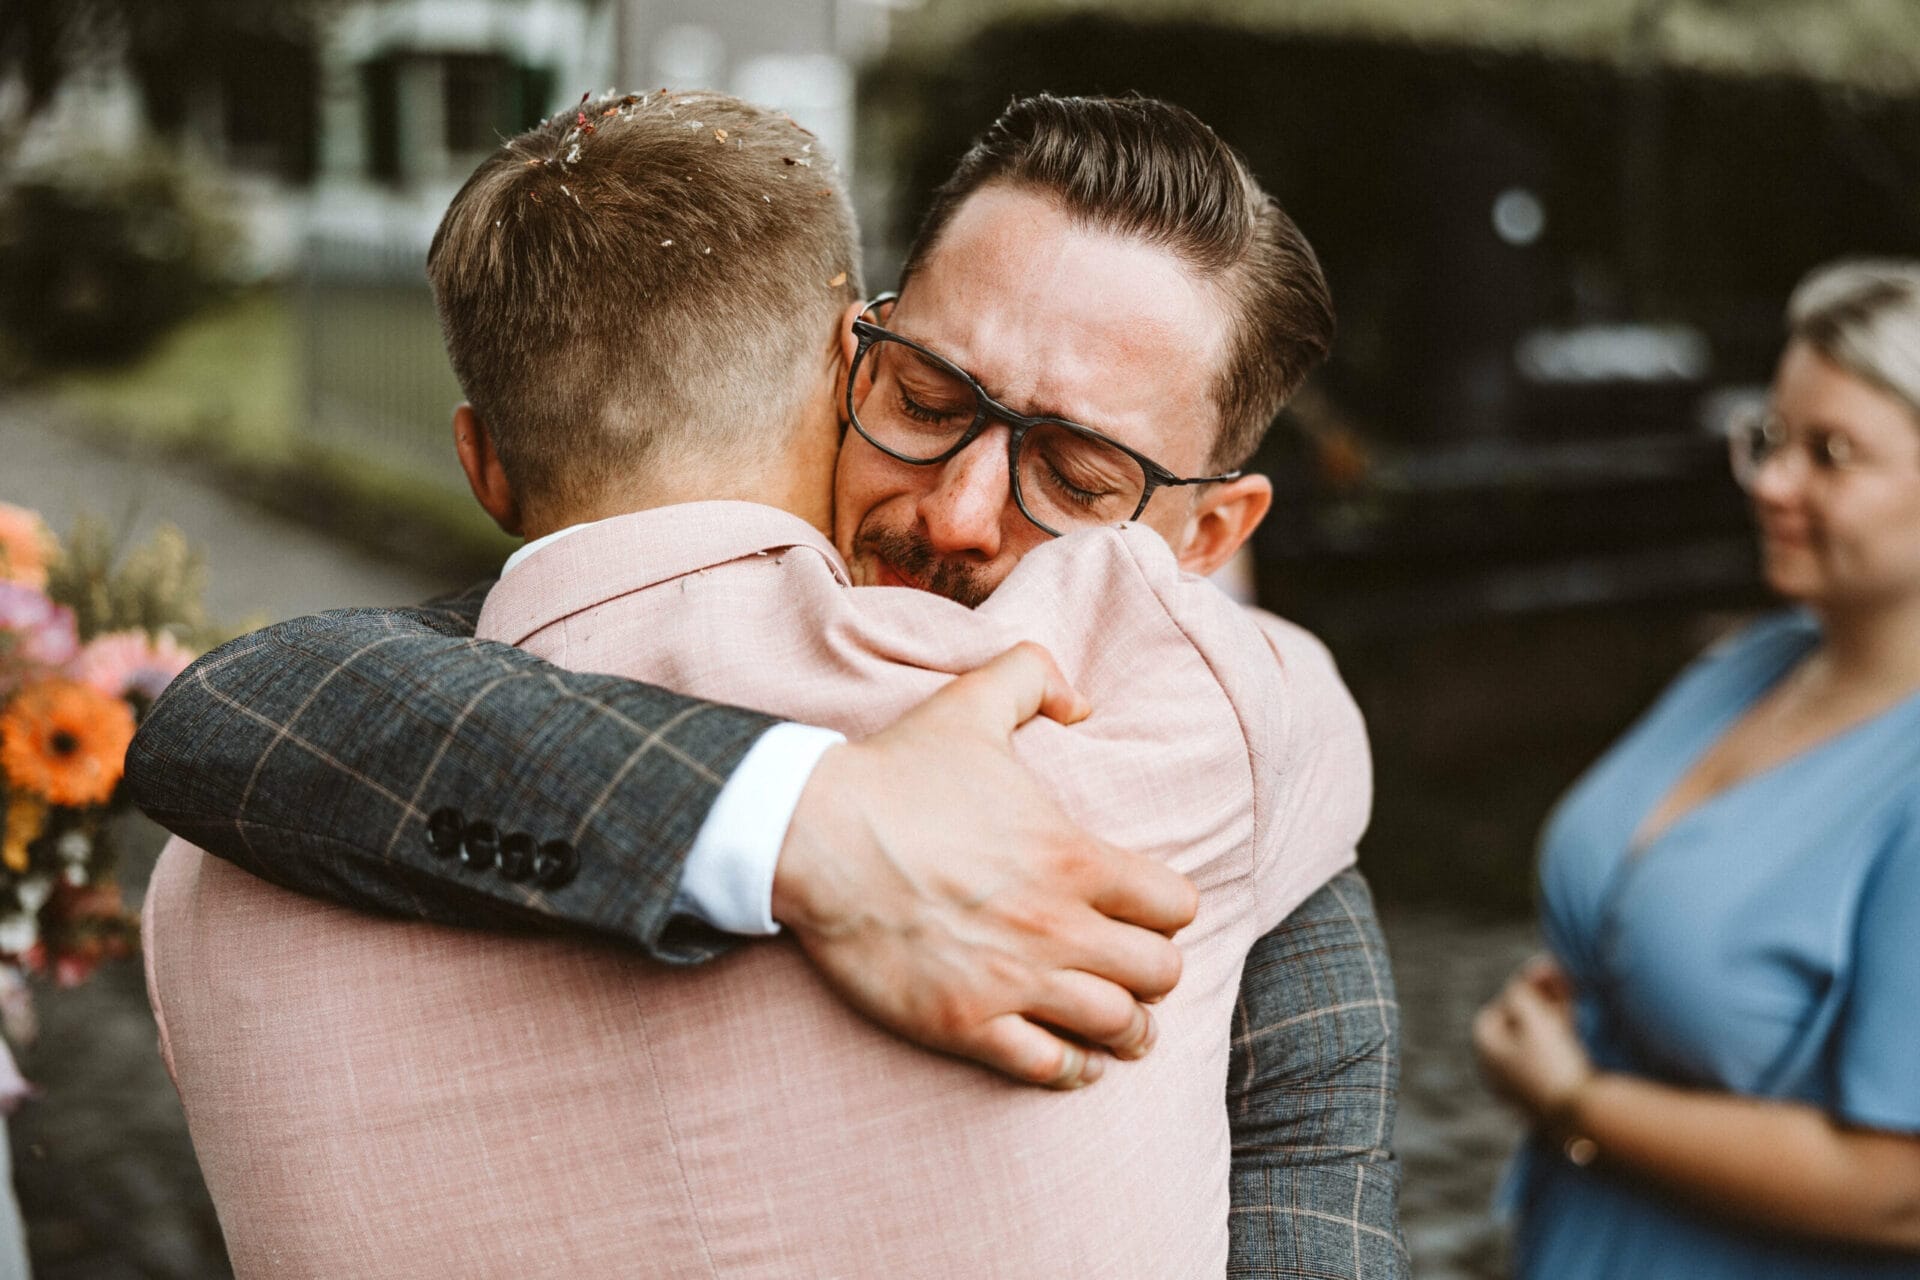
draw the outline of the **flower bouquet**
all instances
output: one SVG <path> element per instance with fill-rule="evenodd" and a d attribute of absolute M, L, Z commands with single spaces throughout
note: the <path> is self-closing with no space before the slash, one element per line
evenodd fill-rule
<path fill-rule="evenodd" d="M 140 715 L 194 656 L 180 636 L 198 637 L 206 626 L 198 605 L 198 566 L 178 533 L 168 529 L 116 567 L 109 537 L 93 526 L 83 526 L 63 551 L 37 513 L 0 502 L 0 1026 L 15 1045 L 31 1041 L 35 1028 L 28 975 L 47 978 L 62 986 L 78 985 L 104 960 L 129 955 L 138 943 L 137 918 L 124 907 L 113 873 L 112 817 L 127 807 L 120 790 L 126 753 Z M 10 1112 L 31 1090 L 0 1043 L 0 1110 Z"/>

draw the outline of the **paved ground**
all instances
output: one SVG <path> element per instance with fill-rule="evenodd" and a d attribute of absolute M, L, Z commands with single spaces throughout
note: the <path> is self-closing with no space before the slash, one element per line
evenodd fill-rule
<path fill-rule="evenodd" d="M 46 1092 L 11 1122 L 16 1181 L 39 1280 L 205 1280 L 227 1274 L 216 1221 L 199 1177 L 177 1100 L 160 1064 L 136 964 L 105 971 L 85 989 L 42 993 L 43 1038 L 22 1064 Z M 1406 1159 L 1406 1226 L 1422 1280 L 1478 1280 L 1499 1275 L 1500 1240 L 1484 1212 L 1497 1169 L 1513 1139 L 1513 1126 L 1474 1081 L 1464 1030 L 1472 1009 L 1531 948 L 1531 930 L 1521 925 L 1478 926 L 1442 912 L 1390 913 L 1387 920 L 1406 1018 L 1406 1066 L 1398 1143 Z M 62 529 L 81 511 L 128 523 L 137 533 L 164 519 L 179 525 L 208 556 L 210 609 L 217 618 L 269 620 L 344 604 L 414 600 L 441 585 L 363 556 L 208 488 L 180 466 L 107 453 L 61 433 L 56 417 L 30 404 L 0 402 L 0 499 L 35 506 Z M 160 841 L 145 824 L 130 828 L 126 888 L 137 898 Z"/>
<path fill-rule="evenodd" d="M 1473 1012 L 1538 945 L 1532 925 L 1523 923 L 1476 924 L 1450 913 L 1424 910 L 1416 913 L 1387 912 L 1384 918 L 1403 1012 L 1404 1060 L 1396 1147 L 1404 1161 L 1403 1220 L 1418 1280 L 1491 1280 L 1504 1275 L 1504 1237 L 1488 1216 L 1492 1192 L 1520 1129 L 1477 1081 L 1467 1028 Z"/>

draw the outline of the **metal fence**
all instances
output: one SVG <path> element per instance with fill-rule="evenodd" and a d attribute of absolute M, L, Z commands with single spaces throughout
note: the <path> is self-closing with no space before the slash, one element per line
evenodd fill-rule
<path fill-rule="evenodd" d="M 457 491 L 465 491 L 450 444 L 450 413 L 462 397 L 443 348 L 418 246 L 328 234 L 309 239 L 300 295 L 307 423 L 316 440 Z"/>

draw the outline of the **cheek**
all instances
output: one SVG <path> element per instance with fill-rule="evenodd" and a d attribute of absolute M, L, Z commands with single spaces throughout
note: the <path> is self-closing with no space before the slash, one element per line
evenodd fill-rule
<path fill-rule="evenodd" d="M 1140 522 L 1161 535 L 1178 556 L 1185 551 L 1189 525 L 1195 506 L 1194 490 L 1182 487 L 1157 491 L 1139 518 Z"/>
<path fill-rule="evenodd" d="M 1884 536 L 1892 563 L 1909 582 L 1915 591 L 1920 591 L 1920 496 L 1906 504 L 1900 514 L 1904 518 L 1889 522 L 1889 528 Z"/>
<path fill-rule="evenodd" d="M 879 452 L 854 433 L 849 433 L 845 439 L 835 471 L 835 541 L 843 556 L 849 555 L 853 538 L 872 513 L 892 500 L 912 493 L 914 473 L 920 470 L 898 462 Z"/>
<path fill-rule="evenodd" d="M 835 542 L 843 557 L 850 556 L 852 539 L 866 513 L 871 507 L 870 490 L 871 486 L 857 455 L 861 451 L 858 437 L 850 433 L 845 436 L 835 470 L 834 523 Z"/>
<path fill-rule="evenodd" d="M 1858 504 L 1828 512 L 1824 530 L 1830 552 L 1853 569 L 1883 581 L 1885 585 L 1920 591 L 1920 494 L 1886 495 L 1882 501 Z"/>

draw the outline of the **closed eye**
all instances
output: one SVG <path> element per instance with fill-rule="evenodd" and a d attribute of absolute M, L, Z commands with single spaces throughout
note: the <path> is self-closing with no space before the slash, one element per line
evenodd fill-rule
<path fill-rule="evenodd" d="M 1091 508 L 1112 495 L 1112 490 L 1089 490 L 1072 483 L 1050 460 L 1045 463 L 1045 475 L 1049 486 L 1065 499 L 1083 507 Z"/>
<path fill-rule="evenodd" d="M 911 418 L 924 423 L 938 424 L 951 418 L 950 412 L 923 405 L 902 389 L 898 397 L 901 410 Z"/>

